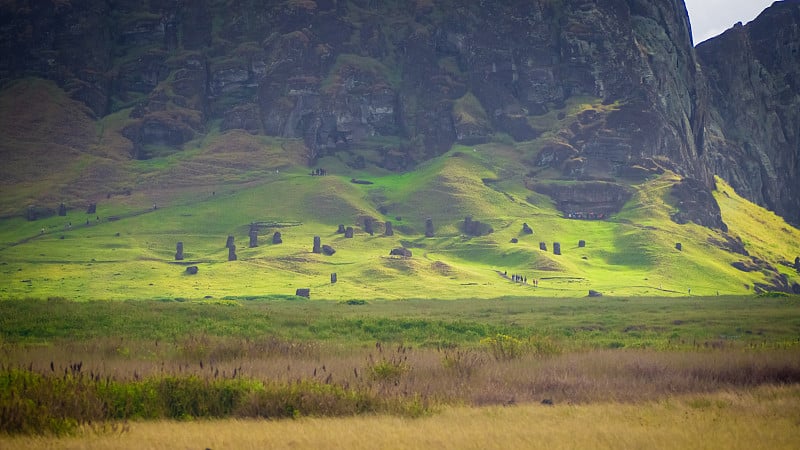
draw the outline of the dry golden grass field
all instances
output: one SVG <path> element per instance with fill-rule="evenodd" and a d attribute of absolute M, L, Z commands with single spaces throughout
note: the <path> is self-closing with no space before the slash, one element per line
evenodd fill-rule
<path fill-rule="evenodd" d="M 796 449 L 800 440 L 800 387 L 769 386 L 743 391 L 671 397 L 663 400 L 639 404 L 615 403 L 541 405 L 529 404 L 472 408 L 455 406 L 421 418 L 402 418 L 390 416 L 368 416 L 345 418 L 306 418 L 280 421 L 248 420 L 130 422 L 98 428 L 86 427 L 78 435 L 64 438 L 44 437 L 0 437 L 0 448 L 55 449 L 254 449 L 277 448 L 310 449 L 514 449 L 527 448 L 574 449 Z"/>

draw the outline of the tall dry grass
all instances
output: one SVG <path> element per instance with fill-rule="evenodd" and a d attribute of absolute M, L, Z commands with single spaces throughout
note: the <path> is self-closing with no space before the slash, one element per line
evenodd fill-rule
<path fill-rule="evenodd" d="M 646 448 L 651 450 L 670 449 L 795 449 L 800 441 L 800 388 L 794 387 L 770 387 L 671 397 L 635 404 L 606 402 L 578 405 L 557 405 L 552 407 L 539 404 L 472 408 L 460 407 L 447 408 L 439 414 L 415 419 L 387 416 L 364 416 L 344 418 L 307 418 L 285 421 L 239 420 L 177 422 L 168 421 L 138 422 L 102 427 L 87 427 L 78 435 L 64 438 L 23 436 L 19 437 L 0 436 L 0 448 L 120 449 L 226 448 L 247 449 L 278 448 L 314 449 L 410 449 L 415 448 L 458 449 L 508 449 L 512 448 L 593 449 Z"/>
<path fill-rule="evenodd" d="M 312 380 L 350 387 L 363 387 L 401 394 L 417 394 L 452 402 L 483 405 L 542 400 L 548 398 L 562 402 L 631 401 L 651 400 L 666 395 L 714 391 L 721 388 L 750 387 L 765 384 L 800 382 L 800 355 L 797 350 L 752 350 L 729 348 L 674 352 L 625 349 L 608 349 L 560 354 L 556 351 L 542 352 L 536 349 L 521 352 L 515 358 L 498 358 L 492 348 L 414 348 L 402 345 L 379 344 L 357 348 L 314 342 L 293 342 L 270 338 L 243 340 L 204 337 L 200 335 L 177 342 L 128 342 L 124 340 L 105 340 L 55 343 L 47 346 L 0 346 L 0 368 L 22 368 L 46 375 L 61 375 L 79 361 L 85 374 L 122 381 L 162 376 L 191 376 L 209 380 L 238 378 L 287 382 Z"/>

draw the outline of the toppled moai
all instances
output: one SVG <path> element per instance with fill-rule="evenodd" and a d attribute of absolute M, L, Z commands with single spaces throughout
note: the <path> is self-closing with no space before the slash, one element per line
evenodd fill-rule
<path fill-rule="evenodd" d="M 327 245 L 322 245 L 321 252 L 327 256 L 329 256 L 333 255 L 336 251 L 332 246 L 325 244 Z"/>
<path fill-rule="evenodd" d="M 298 288 L 296 291 L 295 295 L 297 296 L 306 298 L 310 298 L 310 288 Z"/>

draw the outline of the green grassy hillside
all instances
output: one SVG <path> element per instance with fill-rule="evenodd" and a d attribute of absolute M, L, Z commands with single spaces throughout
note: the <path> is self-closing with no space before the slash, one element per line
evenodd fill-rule
<path fill-rule="evenodd" d="M 253 136 L 241 131 L 215 132 L 188 144 L 183 151 L 145 161 L 130 160 L 118 132 L 125 118 L 110 116 L 97 123 L 84 115 L 51 84 L 30 80 L 2 93 L 0 107 L 10 112 L 12 95 L 42 91 L 53 97 L 48 114 L 3 116 L 3 156 L 27 154 L 4 166 L 0 207 L 7 217 L 0 221 L 0 298 L 61 296 L 77 299 L 182 298 L 294 295 L 296 288 L 311 288 L 312 299 L 491 298 L 507 296 L 584 297 L 591 288 L 607 295 L 663 296 L 744 294 L 782 274 L 790 285 L 800 279 L 787 263 L 800 254 L 800 232 L 773 214 L 744 200 L 720 179 L 717 198 L 730 231 L 727 235 L 694 224 L 678 225 L 668 218 L 674 211 L 668 189 L 680 177 L 669 172 L 632 186 L 634 195 L 621 212 L 605 221 L 568 220 L 556 210 L 549 198 L 524 188 L 525 160 L 537 142 L 513 146 L 499 143 L 456 148 L 410 172 L 399 174 L 375 168 L 354 170 L 332 155 L 317 162 L 328 170 L 328 176 L 309 176 L 302 142 Z M 27 221 L 20 216 L 29 203 L 48 204 L 55 208 L 61 200 L 69 206 L 68 215 Z M 723 248 L 731 239 L 740 241 L 750 255 L 764 262 L 748 273 L 730 264 L 753 259 Z M 461 225 L 466 215 L 491 226 L 493 233 L 478 237 L 466 236 Z M 38 123 L 42 129 L 60 129 L 61 146 L 48 145 L 49 132 L 35 139 L 29 128 Z M 264 223 L 257 248 L 247 248 L 249 223 Z M 314 235 L 337 251 L 331 256 L 311 253 Z M 238 260 L 229 263 L 226 236 L 235 235 Z M 412 250 L 411 259 L 388 255 L 395 246 Z M 336 233 L 339 224 L 356 228 L 352 240 Z M 426 218 L 433 219 L 435 237 L 424 237 Z M 185 260 L 175 261 L 176 242 L 183 241 Z M 364 232 L 365 217 L 375 221 L 375 235 Z M 504 274 L 526 276 L 528 284 L 511 282 Z M 385 221 L 392 221 L 395 236 L 383 236 Z M 84 214 L 88 202 L 98 202 L 96 214 Z M 282 232 L 283 244 L 272 245 L 274 231 Z M 187 265 L 198 265 L 198 275 L 186 275 Z M 69 134 L 55 124 L 69 118 Z M 560 242 L 563 255 L 553 255 L 553 242 Z M 523 222 L 533 228 L 533 234 L 522 233 Z M 330 284 L 330 273 L 337 273 L 338 283 Z M 355 184 L 352 179 L 366 180 L 372 184 Z M 546 242 L 548 251 L 539 250 L 539 242 Z"/>

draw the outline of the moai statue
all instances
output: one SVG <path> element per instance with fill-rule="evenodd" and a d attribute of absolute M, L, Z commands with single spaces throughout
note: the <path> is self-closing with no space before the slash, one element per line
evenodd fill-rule
<path fill-rule="evenodd" d="M 183 250 L 183 243 L 184 242 L 180 241 L 176 243 L 176 249 L 175 260 L 182 260 L 184 259 Z"/>
<path fill-rule="evenodd" d="M 556 242 L 554 242 L 553 245 L 553 253 L 556 255 L 561 255 L 561 250 L 560 243 Z"/>
<path fill-rule="evenodd" d="M 463 227 L 464 233 L 467 235 L 471 235 L 473 227 L 472 216 L 467 216 L 464 218 Z"/>
<path fill-rule="evenodd" d="M 354 230 L 353 227 L 347 227 L 345 233 L 345 238 L 353 238 L 354 234 Z"/>
<path fill-rule="evenodd" d="M 228 261 L 235 261 L 237 260 L 237 256 L 235 252 L 236 250 L 236 246 L 232 244 L 230 248 L 229 246 L 229 250 Z"/>
<path fill-rule="evenodd" d="M 371 235 L 371 236 L 374 235 L 373 222 L 372 218 L 368 217 L 364 219 L 364 228 L 365 232 Z"/>
<path fill-rule="evenodd" d="M 281 233 L 276 231 L 273 235 L 272 242 L 274 244 L 281 244 L 282 242 L 282 238 Z"/>
<path fill-rule="evenodd" d="M 796 257 L 794 263 L 794 267 L 796 270 L 796 271 L 800 272 L 800 256 L 798 257 Z"/>
<path fill-rule="evenodd" d="M 425 236 L 431 238 L 429 237 L 434 237 L 434 227 L 433 222 L 431 218 L 427 218 L 425 222 Z"/>
<path fill-rule="evenodd" d="M 65 216 L 67 215 L 67 211 L 66 207 L 64 203 L 62 203 L 59 205 L 58 212 L 58 216 Z"/>
<path fill-rule="evenodd" d="M 313 247 L 312 252 L 315 253 L 321 253 L 321 238 L 318 236 L 314 236 L 313 241 Z"/>
<path fill-rule="evenodd" d="M 296 291 L 295 295 L 301 297 L 310 298 L 310 289 L 308 288 L 297 288 Z"/>
<path fill-rule="evenodd" d="M 233 235 L 229 235 L 227 238 L 225 247 L 229 249 L 234 246 L 234 237 Z"/>
<path fill-rule="evenodd" d="M 539 245 L 540 250 L 545 251 L 547 251 L 547 246 L 545 242 L 540 242 Z"/>
<path fill-rule="evenodd" d="M 325 256 L 330 256 L 334 254 L 336 251 L 332 246 L 325 244 L 327 245 L 322 245 L 322 247 L 321 249 L 323 254 L 327 255 Z"/>
<path fill-rule="evenodd" d="M 331 284 L 335 284 L 337 281 L 337 274 L 332 272 L 330 276 Z"/>
<path fill-rule="evenodd" d="M 681 251 L 682 251 L 682 244 L 680 243 L 676 243 L 675 246 L 676 250 Z"/>
<path fill-rule="evenodd" d="M 385 236 L 393 236 L 394 232 L 393 234 L 392 222 L 390 221 L 386 221 L 385 224 Z"/>
<path fill-rule="evenodd" d="M 533 234 L 533 231 L 527 223 L 523 223 L 522 230 L 523 233 L 526 234 Z"/>
<path fill-rule="evenodd" d="M 258 247 L 258 233 L 256 229 L 251 229 L 249 233 L 249 248 L 253 248 Z"/>
<path fill-rule="evenodd" d="M 344 225 L 343 224 L 339 224 L 338 228 L 336 233 L 339 234 L 344 234 L 346 230 Z"/>
<path fill-rule="evenodd" d="M 97 203 L 90 203 L 88 207 L 87 208 L 86 214 L 96 214 Z"/>
<path fill-rule="evenodd" d="M 584 240 L 579 240 L 578 245 L 579 248 L 584 248 L 586 245 L 586 241 Z"/>

